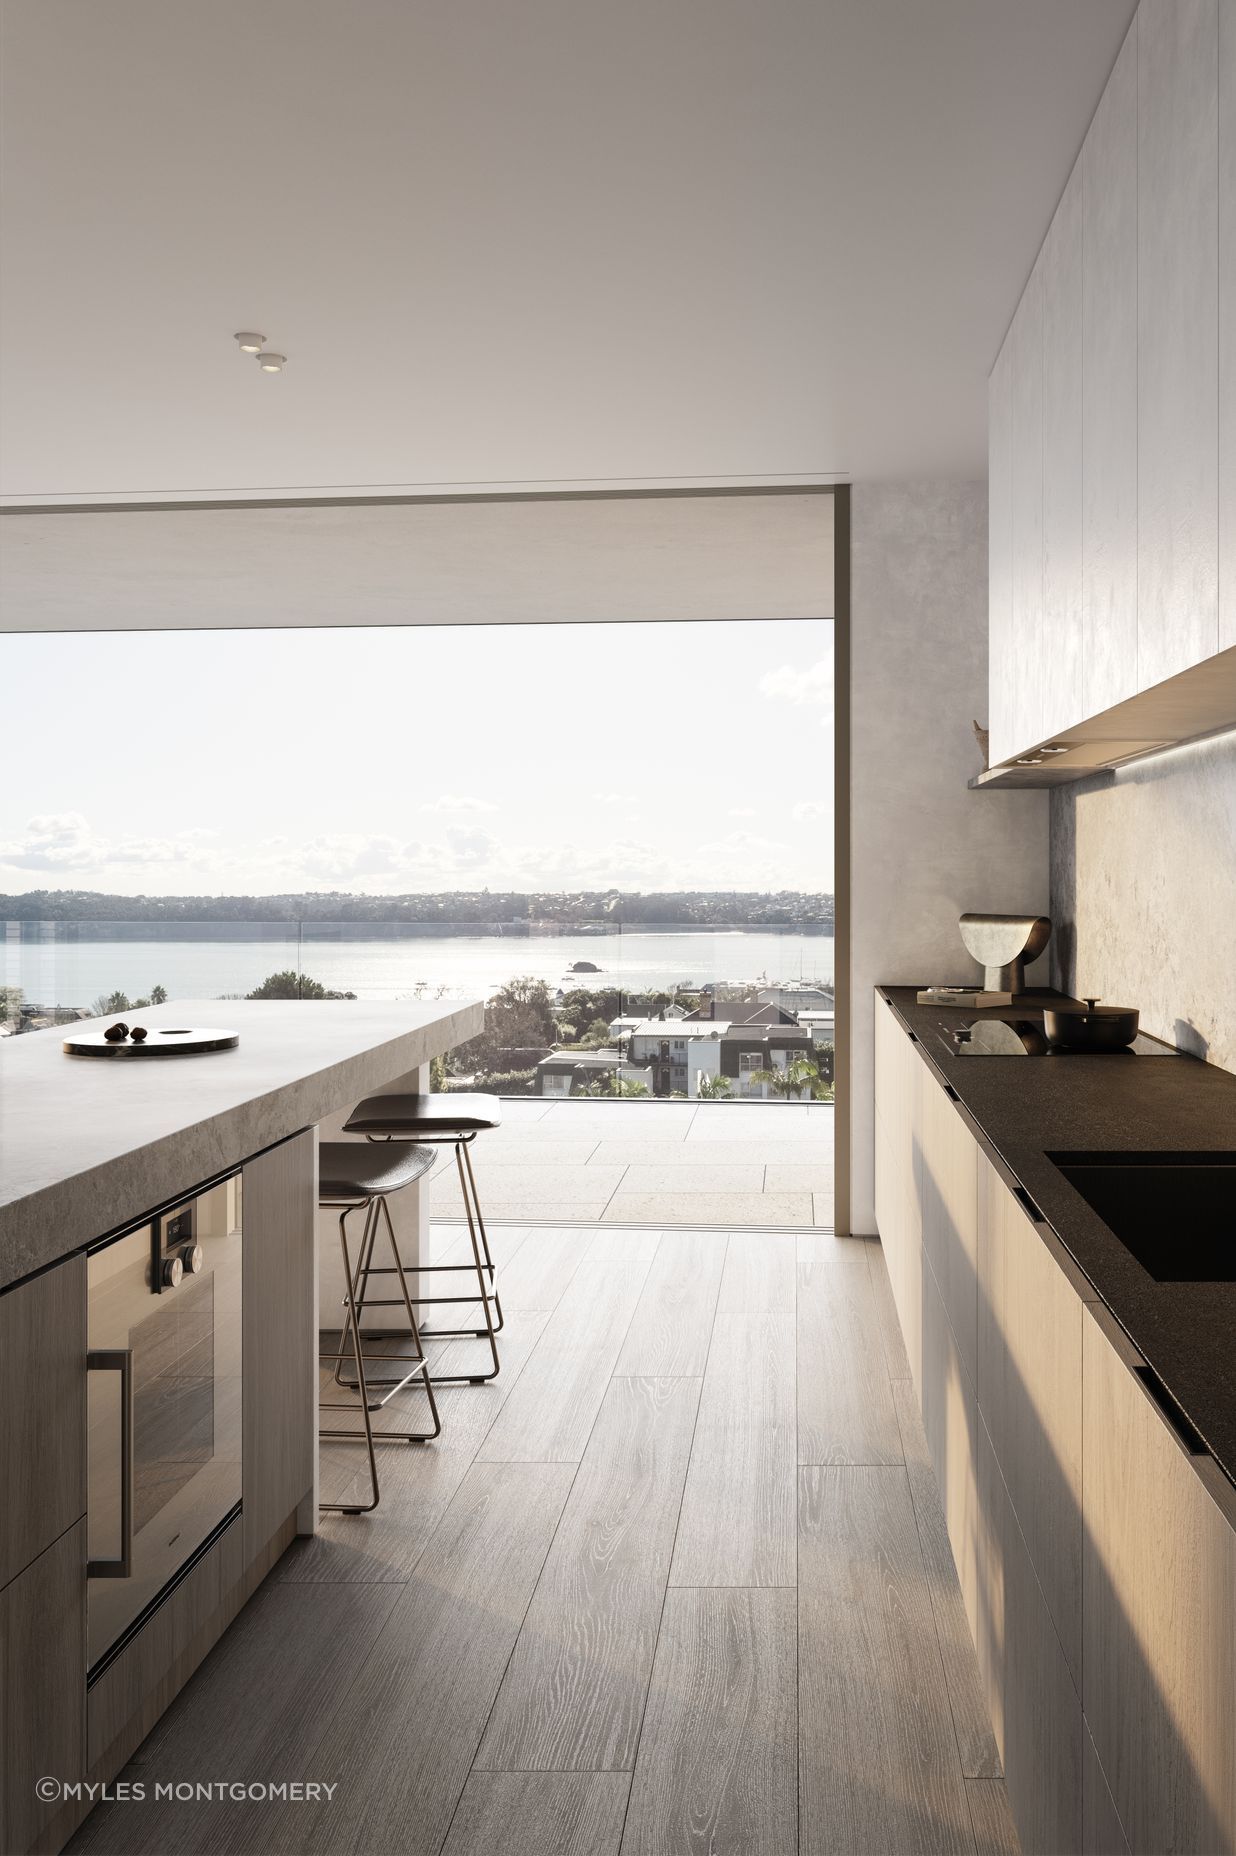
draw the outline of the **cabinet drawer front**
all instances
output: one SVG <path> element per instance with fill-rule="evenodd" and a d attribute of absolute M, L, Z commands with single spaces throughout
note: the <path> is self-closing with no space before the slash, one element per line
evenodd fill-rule
<path fill-rule="evenodd" d="M 58 1802 L 41 1803 L 34 1794 L 38 1779 L 49 1775 L 71 1781 L 85 1778 L 85 1721 L 86 1527 L 81 1519 L 0 1593 L 0 1847 L 10 1856 L 22 1856 L 33 1848 L 58 1847 L 73 1827 L 73 1814 Z M 52 1837 L 53 1827 L 63 1829 L 62 1837 Z"/>
<path fill-rule="evenodd" d="M 982 1162 L 978 1372 L 978 1402 L 1018 1521 L 1075 1681 L 1081 1681 L 1082 1430 L 1082 1303 L 1078 1287 L 1056 1258 L 1052 1240 L 1034 1223 L 985 1157 Z"/>
<path fill-rule="evenodd" d="M 1087 1306 L 1084 1315 L 1084 1705 L 1091 1734 L 1131 1849 L 1216 1851 L 1236 1848 L 1236 1495 L 1208 1459 L 1192 1459 L 1136 1375 L 1137 1357 L 1106 1311 Z"/>
<path fill-rule="evenodd" d="M 86 1266 L 84 1257 L 74 1257 L 0 1297 L 0 1481 L 6 1499 L 0 1506 L 0 1587 L 9 1581 L 86 1512 Z"/>

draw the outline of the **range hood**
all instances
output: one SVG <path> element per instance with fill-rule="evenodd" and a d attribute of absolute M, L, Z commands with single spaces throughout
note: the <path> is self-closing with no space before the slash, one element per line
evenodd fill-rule
<path fill-rule="evenodd" d="M 975 777 L 968 783 L 973 789 L 1045 787 L 1069 783 L 1149 754 L 1236 728 L 1236 650 L 1234 646 L 1074 727 L 1070 727 Z"/>

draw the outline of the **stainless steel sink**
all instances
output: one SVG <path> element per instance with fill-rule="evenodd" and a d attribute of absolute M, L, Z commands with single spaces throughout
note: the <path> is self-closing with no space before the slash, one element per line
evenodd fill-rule
<path fill-rule="evenodd" d="M 1236 1152 L 1054 1152 L 1046 1155 L 1148 1273 L 1157 1281 L 1236 1281 Z"/>

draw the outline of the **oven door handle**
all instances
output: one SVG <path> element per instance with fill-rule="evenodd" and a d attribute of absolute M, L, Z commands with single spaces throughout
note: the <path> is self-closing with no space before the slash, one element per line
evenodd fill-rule
<path fill-rule="evenodd" d="M 134 1485 L 134 1409 L 133 1356 L 131 1348 L 108 1350 L 89 1350 L 87 1357 L 88 1371 L 118 1371 L 121 1379 L 121 1508 L 120 1515 L 121 1551 L 118 1559 L 87 1559 L 87 1577 L 129 1578 L 132 1572 Z"/>

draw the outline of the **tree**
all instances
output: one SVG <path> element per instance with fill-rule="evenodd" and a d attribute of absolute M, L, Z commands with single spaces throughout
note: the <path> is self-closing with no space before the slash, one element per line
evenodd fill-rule
<path fill-rule="evenodd" d="M 702 1072 L 698 1075 L 697 1094 L 700 1100 L 721 1100 L 729 1098 L 732 1092 L 732 1083 L 730 1077 Z"/>
<path fill-rule="evenodd" d="M 292 969 L 286 969 L 270 975 L 257 987 L 245 996 L 249 999 L 307 1000 L 314 999 L 354 999 L 356 995 L 350 992 L 331 991 L 310 976 L 301 974 Z"/>
<path fill-rule="evenodd" d="M 817 1064 L 805 1056 L 796 1056 L 783 1070 L 765 1069 L 752 1073 L 750 1081 L 767 1085 L 778 1097 L 800 1099 L 804 1092 L 813 1100 L 831 1101 L 834 1097 L 833 1085 L 822 1078 Z"/>
<path fill-rule="evenodd" d="M 649 1096 L 650 1092 L 646 1084 L 611 1073 L 594 1078 L 579 1091 L 580 1095 L 592 1098 L 628 1098 Z"/>
<path fill-rule="evenodd" d="M 557 1040 L 552 996 L 547 983 L 531 976 L 520 976 L 509 981 L 486 1002 L 484 1031 L 454 1053 L 452 1069 L 482 1072 L 510 1068 L 509 1052 L 551 1048 Z"/>
<path fill-rule="evenodd" d="M 159 1005 L 167 1001 L 168 995 L 166 989 L 160 984 L 156 984 L 151 988 L 150 995 L 150 1003 L 153 1005 Z"/>
<path fill-rule="evenodd" d="M 117 990 L 97 997 L 90 1008 L 93 1016 L 106 1016 L 124 1012 L 132 1009 L 131 1001 L 123 991 Z"/>

